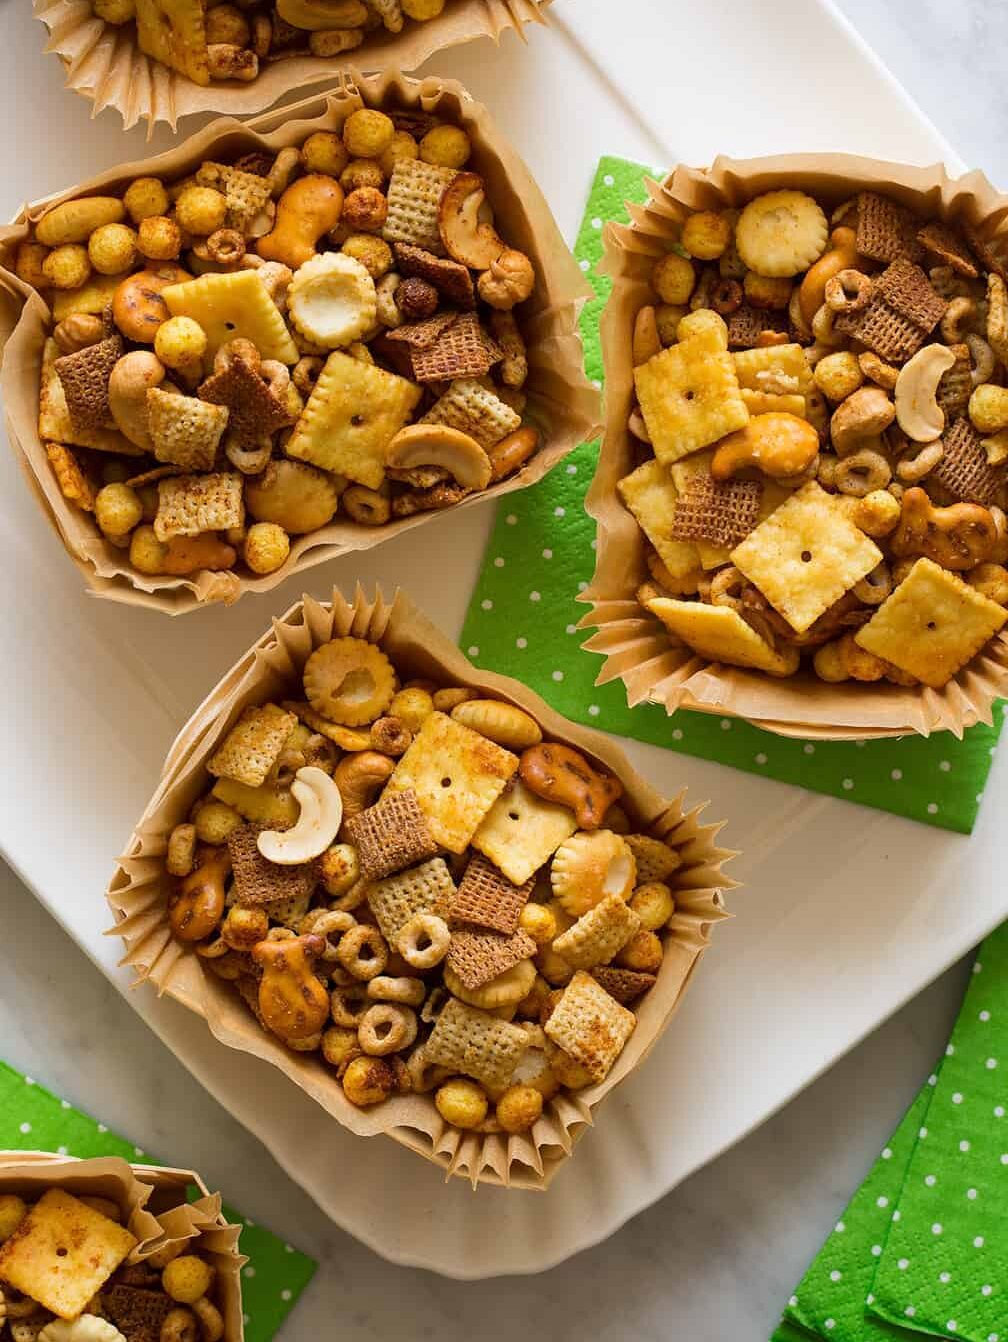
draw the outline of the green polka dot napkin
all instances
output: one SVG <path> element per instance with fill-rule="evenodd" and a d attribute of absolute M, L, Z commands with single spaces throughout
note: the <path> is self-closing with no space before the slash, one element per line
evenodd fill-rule
<path fill-rule="evenodd" d="M 461 645 L 478 665 L 518 677 L 572 719 L 627 736 L 964 833 L 972 829 L 1002 722 L 1004 706 L 995 711 L 996 727 L 974 726 L 960 742 L 950 735 L 863 743 L 801 742 L 776 736 L 740 721 L 680 710 L 670 719 L 659 705 L 628 709 L 622 682 L 594 686 L 602 659 L 579 648 L 588 635 L 575 629 L 585 610 L 575 599 L 593 575 L 595 523 L 585 514 L 582 501 L 593 476 L 598 444 L 581 446 L 538 485 L 502 501 L 464 627 Z M 643 201 L 645 168 L 619 159 L 601 159 L 575 252 L 597 295 L 584 309 L 581 324 L 588 376 L 601 385 L 602 369 L 598 324 L 610 283 L 593 272 L 602 254 L 602 223 L 609 219 L 627 220 L 624 200 Z"/>
<path fill-rule="evenodd" d="M 158 1161 L 44 1088 L 0 1061 L 0 1150 L 41 1150 L 78 1157 L 119 1156 L 127 1161 Z M 229 1222 L 242 1225 L 240 1249 L 250 1259 L 243 1271 L 243 1293 L 246 1342 L 268 1342 L 280 1328 L 313 1275 L 318 1264 L 228 1206 L 222 1208 Z"/>
<path fill-rule="evenodd" d="M 941 1065 L 926 1083 L 789 1302 L 774 1342 L 796 1342 L 803 1335 L 839 1342 L 875 1342 L 922 1333 L 970 1342 L 1008 1342 L 1008 1031 L 1008 923 L 991 936 L 980 948 L 963 1006 Z"/>

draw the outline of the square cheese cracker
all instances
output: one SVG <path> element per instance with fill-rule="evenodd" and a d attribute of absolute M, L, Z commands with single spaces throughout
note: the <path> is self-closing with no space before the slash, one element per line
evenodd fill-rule
<path fill-rule="evenodd" d="M 878 608 L 871 620 L 855 633 L 855 641 L 867 651 L 900 668 L 931 688 L 941 688 L 964 666 L 1005 623 L 1008 611 L 926 557 L 916 561 L 908 576 Z"/>
<path fill-rule="evenodd" d="M 516 779 L 512 787 L 499 797 L 474 835 L 472 845 L 493 863 L 514 885 L 522 885 L 550 859 L 562 843 L 576 831 L 577 824 L 574 814 L 569 808 L 543 800 L 528 789 L 520 779 Z"/>
<path fill-rule="evenodd" d="M 630 510 L 673 578 L 680 578 L 700 567 L 700 556 L 695 544 L 674 539 L 671 534 L 673 525 L 678 492 L 665 467 L 654 458 L 640 465 L 632 474 L 617 482 L 617 489 L 626 507 Z"/>
<path fill-rule="evenodd" d="M 849 518 L 843 507 L 814 482 L 810 482 L 779 507 L 731 552 L 731 561 L 752 582 L 798 633 L 806 631 L 822 614 L 882 561 L 882 552 Z"/>
<path fill-rule="evenodd" d="M 785 648 L 778 652 L 762 639 L 732 607 L 710 605 L 697 601 L 681 601 L 657 596 L 646 603 L 648 609 L 660 619 L 674 636 L 707 660 L 762 670 L 777 676 L 789 676 L 797 670 L 799 655 L 796 649 Z"/>
<path fill-rule="evenodd" d="M 741 396 L 732 356 L 721 347 L 716 332 L 704 331 L 661 352 L 633 371 L 642 413 L 657 457 L 662 462 L 671 463 L 715 442 L 748 422 L 749 413 Z"/>

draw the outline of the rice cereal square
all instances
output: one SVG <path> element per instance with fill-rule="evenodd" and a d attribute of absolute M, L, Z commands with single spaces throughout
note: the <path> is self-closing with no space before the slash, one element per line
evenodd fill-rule
<path fill-rule="evenodd" d="M 564 990 L 562 997 L 545 1025 L 545 1033 L 557 1046 L 583 1066 L 597 1083 L 604 1079 L 619 1056 L 637 1023 L 635 1013 L 620 1005 L 589 973 L 578 971 Z"/>

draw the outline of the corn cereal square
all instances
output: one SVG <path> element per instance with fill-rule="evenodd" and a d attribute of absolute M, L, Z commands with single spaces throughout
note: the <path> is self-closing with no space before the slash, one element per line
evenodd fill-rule
<path fill-rule="evenodd" d="M 451 998 L 441 1012 L 425 1047 L 425 1056 L 431 1063 L 469 1076 L 490 1087 L 505 1087 L 528 1046 L 529 1036 L 522 1028 Z"/>
<path fill-rule="evenodd" d="M 732 356 L 719 345 L 716 332 L 704 331 L 659 353 L 635 370 L 634 377 L 641 409 L 657 459 L 670 464 L 742 427 L 748 422 L 749 413 L 742 399 Z"/>
<path fill-rule="evenodd" d="M 520 427 L 522 418 L 493 392 L 471 378 L 458 378 L 453 381 L 448 389 L 422 418 L 421 422 L 444 424 L 468 434 L 485 448 L 489 448 Z"/>
<path fill-rule="evenodd" d="M 384 240 L 418 246 L 439 257 L 446 255 L 439 228 L 439 208 L 442 195 L 457 174 L 456 170 L 415 159 L 401 159 L 395 164 L 387 191 L 387 216 L 383 231 Z"/>
<path fill-rule="evenodd" d="M 243 478 L 239 473 L 226 472 L 202 475 L 180 475 L 160 480 L 158 484 L 158 510 L 153 524 L 156 537 L 163 542 L 177 535 L 196 535 L 209 531 L 225 530 L 242 525 L 244 521 Z"/>
<path fill-rule="evenodd" d="M 162 296 L 172 316 L 187 316 L 197 321 L 207 335 L 207 357 L 212 358 L 221 347 L 234 339 L 245 338 L 255 345 L 263 360 L 274 359 L 289 365 L 297 362 L 300 355 L 278 308 L 271 298 L 261 277 L 253 269 L 228 273 L 209 273 L 193 280 L 170 286 L 163 290 Z"/>
<path fill-rule="evenodd" d="M 410 746 L 399 761 L 386 786 L 386 791 L 397 792 L 412 789 L 426 818 L 435 843 L 455 853 L 462 853 L 471 841 L 475 832 L 518 767 L 519 761 L 515 755 L 439 711 L 426 718 Z"/>
<path fill-rule="evenodd" d="M 708 605 L 697 601 L 683 601 L 657 596 L 646 603 L 647 608 L 662 621 L 672 634 L 700 656 L 710 661 L 762 670 L 774 675 L 785 676 L 793 674 L 797 668 L 800 655 L 793 649 L 774 650 L 732 607 Z"/>
<path fill-rule="evenodd" d="M 549 860 L 563 842 L 575 832 L 577 824 L 574 814 L 569 808 L 543 800 L 529 790 L 519 778 L 496 801 L 472 838 L 472 845 L 493 863 L 515 885 L 522 885 Z"/>
<path fill-rule="evenodd" d="M 636 1017 L 633 1012 L 622 1006 L 588 973 L 578 970 L 564 990 L 562 997 L 545 1025 L 545 1033 L 557 1046 L 583 1066 L 597 1083 L 604 1079 L 619 1056 L 636 1025 Z"/>
<path fill-rule="evenodd" d="M 696 544 L 675 539 L 671 536 L 678 493 L 666 468 L 656 459 L 650 459 L 617 483 L 617 489 L 625 505 L 633 515 L 670 573 L 676 579 L 700 567 L 700 556 Z"/>
<path fill-rule="evenodd" d="M 418 913 L 433 913 L 445 918 L 456 888 L 447 866 L 442 858 L 436 857 L 405 871 L 396 873 L 370 884 L 367 890 L 367 901 L 385 938 L 393 944 L 399 930 Z"/>
<path fill-rule="evenodd" d="M 137 1244 L 136 1237 L 122 1226 L 61 1189 L 51 1188 L 32 1206 L 11 1237 L 0 1248 L 0 1280 L 62 1318 L 75 1319 Z"/>
<path fill-rule="evenodd" d="M 553 945 L 554 952 L 576 969 L 585 969 L 608 963 L 641 927 L 640 917 L 619 894 L 610 894 L 589 909 L 568 929 L 555 938 Z"/>
<path fill-rule="evenodd" d="M 210 471 L 215 463 L 218 447 L 229 417 L 228 408 L 209 404 L 193 397 L 164 392 L 159 388 L 151 388 L 147 392 L 148 423 L 156 460 L 180 466 L 185 471 Z"/>
<path fill-rule="evenodd" d="M 809 628 L 822 614 L 883 560 L 879 548 L 851 521 L 843 508 L 815 482 L 810 482 L 779 507 L 731 553 L 731 560 L 800 634 Z"/>
<path fill-rule="evenodd" d="M 1004 626 L 1008 611 L 926 557 L 916 561 L 908 576 L 878 608 L 871 620 L 855 633 L 855 641 L 867 651 L 895 665 L 930 687 L 941 688 Z"/>
<path fill-rule="evenodd" d="M 252 788 L 262 785 L 279 756 L 285 742 L 297 725 L 297 716 L 274 704 L 268 703 L 260 706 L 247 706 L 207 763 L 208 772 L 217 777 L 227 777 Z"/>
<path fill-rule="evenodd" d="M 290 457 L 308 462 L 327 471 L 339 473 L 374 490 L 380 487 L 384 479 L 388 446 L 395 434 L 407 423 L 422 394 L 422 389 L 405 379 L 339 352 L 331 354 L 285 449 Z"/>

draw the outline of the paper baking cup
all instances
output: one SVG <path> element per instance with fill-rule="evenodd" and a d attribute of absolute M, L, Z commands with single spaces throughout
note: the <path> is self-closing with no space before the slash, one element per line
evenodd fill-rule
<path fill-rule="evenodd" d="M 834 206 L 863 188 L 883 191 L 918 211 L 946 220 L 968 220 L 990 237 L 1005 232 L 1008 202 L 979 171 L 951 180 L 941 165 L 922 168 L 839 154 L 782 156 L 740 161 L 718 158 L 708 171 L 680 166 L 662 183 L 647 180 L 648 202 L 629 206 L 630 225 L 607 224 L 601 272 L 612 277 L 613 288 L 601 320 L 606 402 L 606 434 L 585 507 L 598 524 L 595 577 L 580 599 L 592 605 L 579 627 L 598 630 L 583 647 L 606 658 L 597 684 L 623 679 L 629 704 L 661 703 L 670 715 L 681 707 L 745 719 L 778 734 L 815 739 L 864 739 L 947 730 L 959 737 L 969 725 L 992 722 L 993 701 L 1008 694 L 1008 633 L 1002 632 L 943 689 L 908 688 L 880 683 L 827 684 L 809 670 L 784 680 L 705 660 L 672 636 L 660 621 L 636 601 L 635 591 L 650 575 L 645 564 L 646 538 L 616 492 L 617 482 L 633 470 L 640 457 L 626 425 L 634 399 L 631 336 L 635 313 L 652 298 L 648 280 L 654 260 L 676 239 L 688 211 L 741 205 L 764 191 L 797 187 Z"/>
<path fill-rule="evenodd" d="M 371 601 L 359 590 L 351 602 L 334 590 L 331 606 L 305 597 L 284 614 L 225 677 L 194 714 L 172 747 L 160 784 L 138 824 L 106 894 L 120 922 L 111 930 L 126 942 L 125 962 L 151 983 L 205 1018 L 215 1038 L 228 1046 L 268 1061 L 321 1105 L 337 1121 L 362 1137 L 385 1134 L 453 1174 L 478 1182 L 533 1189 L 546 1188 L 588 1126 L 600 1101 L 641 1062 L 669 1023 L 706 948 L 714 924 L 726 917 L 721 892 L 737 884 L 722 874 L 722 864 L 733 854 L 715 843 L 721 825 L 700 823 L 701 806 L 687 809 L 682 793 L 672 802 L 659 796 L 634 770 L 607 736 L 570 724 L 519 682 L 477 668 L 400 592 L 388 604 L 379 590 Z M 403 675 L 480 689 L 526 710 L 539 721 L 547 738 L 566 742 L 598 761 L 622 781 L 628 801 L 646 831 L 675 845 L 685 861 L 671 879 L 677 906 L 657 984 L 640 1002 L 637 1027 L 606 1080 L 590 1088 L 554 1098 L 528 1136 L 466 1134 L 443 1123 L 430 1095 L 399 1096 L 371 1109 L 358 1109 L 347 1101 L 333 1071 L 314 1056 L 292 1052 L 260 1028 L 233 988 L 208 971 L 194 951 L 173 938 L 166 915 L 171 882 L 164 872 L 164 855 L 170 830 L 184 819 L 210 781 L 205 762 L 245 706 L 287 696 L 313 650 L 330 639 L 350 634 L 380 644 Z"/>
<path fill-rule="evenodd" d="M 28 471 L 30 482 L 90 588 L 103 597 L 178 614 L 212 601 L 232 602 L 247 591 L 266 592 L 294 574 L 352 551 L 362 551 L 438 518 L 448 523 L 455 509 L 533 485 L 580 443 L 600 433 L 601 398 L 585 377 L 576 318 L 590 290 L 529 170 L 481 106 L 457 82 L 431 78 L 420 82 L 393 72 L 379 77 L 347 76 L 339 89 L 244 124 L 228 119 L 215 121 L 180 145 L 152 159 L 123 165 L 48 199 L 23 208 L 14 224 L 0 232 L 0 295 L 0 336 L 10 331 L 4 350 L 0 387 L 11 442 Z M 520 472 L 442 513 L 425 512 L 378 527 L 360 526 L 337 516 L 331 524 L 309 535 L 292 538 L 290 560 L 276 573 L 263 577 L 205 572 L 188 578 L 150 577 L 132 569 L 127 553 L 104 540 L 92 517 L 63 499 L 38 434 L 38 393 L 43 346 L 50 327 L 49 312 L 39 295 L 12 273 L 14 251 L 33 223 L 53 203 L 91 193 L 120 192 L 139 174 L 181 178 L 205 159 L 235 158 L 260 147 L 275 151 L 301 142 L 316 130 L 339 130 L 349 114 L 365 103 L 369 106 L 436 111 L 465 128 L 473 143 L 473 168 L 485 177 L 503 236 L 532 258 L 538 278 L 535 292 L 523 307 L 522 325 L 528 347 L 527 420 L 540 428 L 542 447 Z"/>
<path fill-rule="evenodd" d="M 191 1244 L 216 1268 L 217 1302 L 224 1319 L 224 1342 L 243 1342 L 243 1320 L 240 1271 L 247 1260 L 237 1249 L 241 1226 L 229 1224 L 221 1211 L 221 1194 L 211 1194 L 198 1174 L 192 1171 L 159 1166 L 131 1164 L 117 1157 L 102 1157 L 84 1160 L 42 1152 L 0 1151 L 0 1192 L 36 1199 L 55 1186 L 77 1197 L 94 1196 L 110 1199 L 118 1205 L 126 1225 L 139 1242 L 125 1261 L 136 1264 L 169 1245 Z M 188 1201 L 192 1188 L 199 1195 Z"/>
<path fill-rule="evenodd" d="M 407 22 L 400 34 L 375 34 L 358 50 L 328 59 L 302 55 L 261 63 L 259 76 L 252 83 L 219 82 L 203 87 L 143 54 L 137 47 L 133 25 L 118 29 L 94 17 L 89 0 L 33 0 L 33 12 L 50 33 L 46 49 L 60 58 L 65 69 L 67 86 L 92 102 L 94 116 L 110 106 L 119 112 L 127 129 L 145 119 L 151 132 L 157 123 L 167 123 L 174 131 L 179 118 L 197 113 L 247 117 L 267 109 L 285 95 L 339 79 L 350 63 L 371 73 L 388 69 L 414 70 L 439 51 L 487 36 L 499 43 L 502 34 L 512 28 L 524 39 L 526 24 L 545 24 L 544 10 L 552 0 L 451 0 L 441 17 L 421 23 Z"/>

